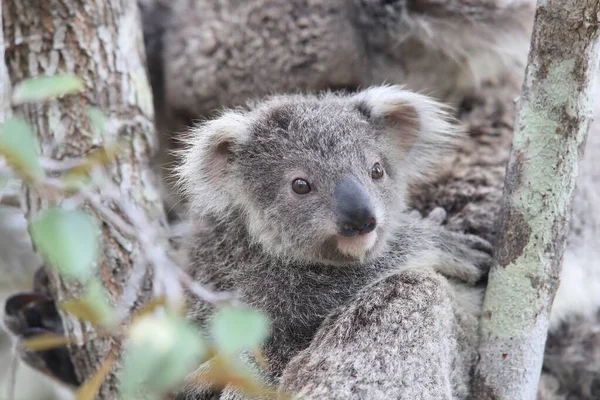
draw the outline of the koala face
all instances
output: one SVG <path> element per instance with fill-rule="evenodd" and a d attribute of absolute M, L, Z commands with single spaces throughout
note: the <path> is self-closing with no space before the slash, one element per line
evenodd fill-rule
<path fill-rule="evenodd" d="M 280 255 L 326 261 L 348 261 L 355 258 L 361 259 L 378 247 L 389 228 L 390 213 L 404 209 L 405 179 L 393 169 L 382 132 L 352 102 L 331 100 L 327 102 L 312 98 L 295 97 L 279 100 L 272 104 L 268 103 L 259 108 L 254 120 L 250 122 L 248 138 L 232 158 L 236 178 L 244 195 L 243 205 L 248 214 L 248 227 L 254 238 L 266 248 Z"/>
<path fill-rule="evenodd" d="M 201 212 L 224 215 L 235 210 L 241 214 L 252 239 L 272 255 L 297 262 L 336 264 L 360 262 L 379 253 L 394 230 L 398 215 L 405 210 L 407 185 L 420 178 L 437 158 L 436 154 L 452 139 L 454 132 L 441 108 L 426 97 L 402 90 L 397 87 L 379 87 L 350 96 L 329 94 L 318 96 L 299 95 L 277 96 L 251 106 L 249 110 L 229 112 L 193 132 L 180 174 L 187 188 L 192 204 Z"/>

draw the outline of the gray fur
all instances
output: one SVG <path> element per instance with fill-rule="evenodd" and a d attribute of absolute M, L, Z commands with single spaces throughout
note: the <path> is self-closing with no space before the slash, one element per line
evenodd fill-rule
<path fill-rule="evenodd" d="M 308 93 L 339 89 L 353 90 L 386 83 L 399 84 L 441 100 L 458 103 L 463 96 L 473 92 L 487 79 L 509 71 L 520 77 L 527 54 L 534 0 L 495 0 L 485 1 L 463 0 L 226 0 L 140 0 L 142 11 L 152 84 L 158 94 L 155 112 L 163 146 L 159 159 L 167 175 L 175 162 L 167 149 L 178 146 L 172 140 L 188 127 L 191 121 L 213 117 L 219 109 L 243 105 L 250 99 L 259 99 L 271 94 Z M 169 194 L 169 208 L 176 207 L 182 199 Z M 158 32 L 165 32 L 157 40 Z"/>
<path fill-rule="evenodd" d="M 189 197 L 193 217 L 209 218 L 215 227 L 212 232 L 194 236 L 190 244 L 193 277 L 200 282 L 225 290 L 234 290 L 240 293 L 243 301 L 266 311 L 272 319 L 273 332 L 263 351 L 269 363 L 269 378 L 278 377 L 291 357 L 309 345 L 321 322 L 333 311 L 342 306 L 367 285 L 410 269 L 433 268 L 448 276 L 472 283 L 480 279 L 490 260 L 490 245 L 474 236 L 454 233 L 440 227 L 440 211 L 434 212 L 431 222 L 406 214 L 407 186 L 423 180 L 432 169 L 437 156 L 448 150 L 456 134 L 441 106 L 429 98 L 394 87 L 377 87 L 351 95 L 300 95 L 276 96 L 244 109 L 226 112 L 219 118 L 192 130 L 179 172 L 182 186 Z M 374 244 L 361 246 L 359 250 L 345 251 L 337 235 L 335 206 L 332 202 L 335 183 L 352 176 L 366 188 L 377 210 L 376 238 Z M 299 197 L 288 188 L 296 176 L 307 178 L 316 188 L 311 194 Z M 204 301 L 190 306 L 189 317 L 203 324 L 211 311 Z M 386 172 L 384 181 L 372 181 L 369 171 L 374 162 L 380 162 Z"/>
<path fill-rule="evenodd" d="M 477 315 L 464 312 L 459 298 L 460 294 L 442 277 L 430 271 L 420 270 L 392 276 L 363 289 L 347 306 L 332 313 L 323 324 L 309 347 L 290 362 L 282 378 L 281 390 L 306 399 L 340 399 L 361 398 L 377 400 L 392 399 L 441 399 L 466 398 L 469 392 L 470 368 L 476 354 L 477 334 Z"/>
<path fill-rule="evenodd" d="M 148 24 L 164 26 L 163 52 L 165 95 L 170 112 L 185 118 L 208 117 L 217 109 L 245 104 L 249 98 L 258 98 L 275 93 L 314 92 L 335 88 L 353 89 L 386 82 L 401 83 L 413 90 L 422 91 L 441 99 L 471 91 L 487 78 L 496 76 L 501 70 L 522 69 L 528 46 L 527 38 L 531 23 L 533 0 L 504 1 L 441 0 L 396 1 L 366 0 L 217 0 L 176 0 L 172 2 L 168 13 L 146 18 Z"/>

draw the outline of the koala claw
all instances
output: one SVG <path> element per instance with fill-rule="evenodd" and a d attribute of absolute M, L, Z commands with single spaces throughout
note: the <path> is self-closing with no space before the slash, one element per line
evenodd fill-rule
<path fill-rule="evenodd" d="M 408 218 L 418 220 L 424 220 L 432 223 L 435 225 L 441 225 L 445 221 L 447 216 L 447 212 L 441 207 L 437 207 L 431 211 L 427 216 L 423 216 L 419 210 L 415 209 L 412 210 L 407 213 Z"/>
<path fill-rule="evenodd" d="M 480 278 L 487 275 L 493 263 L 493 246 L 486 240 L 475 235 L 468 234 L 452 233 L 458 243 L 457 250 L 456 248 L 459 257 L 473 265 L 481 272 Z"/>
<path fill-rule="evenodd" d="M 445 209 L 441 207 L 435 207 L 437 208 L 433 209 L 425 219 L 426 219 L 438 225 L 440 225 L 445 221 L 447 217 L 447 213 Z"/>

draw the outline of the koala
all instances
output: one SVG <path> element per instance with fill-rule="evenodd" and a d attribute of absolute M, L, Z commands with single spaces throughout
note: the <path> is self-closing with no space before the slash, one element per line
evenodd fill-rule
<path fill-rule="evenodd" d="M 449 283 L 440 276 L 436 279 L 420 274 L 412 279 L 404 275 L 367 287 L 345 307 L 329 315 L 308 347 L 291 360 L 282 374 L 281 389 L 310 399 L 365 398 L 364 390 L 378 390 L 377 394 L 367 398 L 391 398 L 470 399 L 470 383 L 478 342 L 477 318 L 480 312 L 482 290 L 455 282 Z M 597 237 L 600 230 L 600 167 L 595 156 L 600 150 L 600 103 L 597 103 L 575 189 L 569 237 L 563 263 L 560 286 L 552 307 L 541 378 L 537 400 L 592 400 L 600 397 L 600 317 Z M 413 189 L 413 199 L 408 203 L 425 213 L 437 206 L 448 210 L 448 217 L 444 224 L 448 229 L 466 231 L 494 241 L 498 233 L 494 218 L 499 213 L 505 171 L 512 137 L 515 105 L 511 100 L 518 91 L 517 82 L 499 81 L 485 85 L 485 89 L 465 102 L 458 114 L 462 123 L 468 126 L 469 137 L 452 157 L 443 163 L 447 167 L 429 183 Z M 432 332 L 433 321 L 446 321 L 445 333 Z M 405 288 L 416 279 L 420 282 L 401 292 L 395 287 Z M 407 296 L 420 301 L 406 302 Z M 400 358 L 404 363 L 394 364 Z"/>
<path fill-rule="evenodd" d="M 176 195 L 171 172 L 176 162 L 170 150 L 178 147 L 177 136 L 188 128 L 193 121 L 213 117 L 222 107 L 236 107 L 271 94 L 298 93 L 316 93 L 328 90 L 355 91 L 369 86 L 389 83 L 403 85 L 407 88 L 455 105 L 466 95 L 477 89 L 486 80 L 507 72 L 519 77 L 525 65 L 535 0 L 394 0 L 244 0 L 139 0 L 151 83 L 154 92 L 157 127 L 160 134 L 162 150 L 156 161 L 163 169 L 168 207 L 174 215 L 185 210 L 182 197 Z"/>
<path fill-rule="evenodd" d="M 177 171 L 182 189 L 190 200 L 190 218 L 210 220 L 212 228 L 209 232 L 204 228 L 189 237 L 185 246 L 192 261 L 188 271 L 196 281 L 216 288 L 239 293 L 243 302 L 265 311 L 272 319 L 272 333 L 263 349 L 269 368 L 262 379 L 276 382 L 290 359 L 308 346 L 323 320 L 332 312 L 341 308 L 366 287 L 411 271 L 430 271 L 472 286 L 486 276 L 491 261 L 491 244 L 477 236 L 449 231 L 441 226 L 446 212 L 437 207 L 423 220 L 419 213 L 409 212 L 407 201 L 411 184 L 428 180 L 436 174 L 436 161 L 462 137 L 444 106 L 430 98 L 395 86 L 378 86 L 354 94 L 326 93 L 319 95 L 278 95 L 229 111 L 192 129 L 181 152 L 182 162 Z M 16 295 L 7 301 L 5 323 L 14 334 L 23 337 L 43 331 L 62 333 L 59 315 L 44 288 L 40 273 L 33 293 Z M 48 352 L 29 353 L 22 358 L 31 365 L 74 387 L 79 384 L 65 348 Z M 210 318 L 213 308 L 205 302 L 190 298 L 188 317 L 202 326 Z M 209 388 L 188 385 L 179 395 L 188 398 L 210 398 L 213 394 Z"/>
<path fill-rule="evenodd" d="M 452 231 L 470 233 L 494 242 L 497 232 L 495 223 L 501 204 L 505 170 L 512 137 L 515 110 L 514 101 L 519 92 L 533 18 L 533 0 L 496 0 L 328 1 L 288 1 L 280 7 L 277 0 L 229 2 L 138 0 L 141 9 L 149 70 L 157 113 L 158 130 L 165 143 L 163 149 L 172 148 L 178 133 L 186 129 L 191 120 L 207 118 L 222 109 L 266 94 L 302 91 L 310 93 L 341 88 L 350 91 L 382 81 L 401 84 L 458 106 L 457 116 L 467 128 L 468 138 L 455 153 L 440 161 L 444 170 L 430 182 L 411 188 L 408 204 L 425 214 L 440 206 L 449 213 L 443 226 Z M 554 302 L 539 395 L 539 400 L 598 399 L 598 355 L 589 349 L 600 349 L 598 304 L 595 248 L 600 214 L 598 207 L 599 179 L 594 172 L 600 170 L 593 156 L 600 148 L 595 138 L 600 125 L 596 122 L 591 128 L 575 196 L 572 222 L 559 291 Z M 454 320 L 478 304 L 478 288 L 445 284 L 443 280 L 425 280 L 446 294 L 445 303 L 453 305 Z M 318 340 L 332 337 L 326 332 L 348 319 L 330 318 L 323 325 L 308 349 L 298 354 L 298 360 L 306 360 L 324 349 Z M 363 342 L 347 333 L 337 344 L 347 346 L 351 354 L 360 354 L 368 343 L 376 354 L 376 342 Z M 303 380 L 293 377 L 302 363 L 292 359 L 281 381 L 303 393 Z M 333 386 L 321 385 L 319 390 L 342 390 L 342 381 L 351 387 L 378 383 L 353 381 L 350 368 Z M 359 311 L 376 299 L 366 294 L 377 287 L 370 285 L 347 306 Z M 466 329 L 454 339 L 464 348 L 474 341 L 473 330 Z M 406 327 L 406 337 L 428 336 L 427 326 Z M 452 359 L 452 369 L 447 374 L 463 371 L 461 360 Z M 338 30 L 336 34 L 321 34 L 314 26 Z M 464 379 L 460 377 L 452 384 L 458 394 Z M 424 352 L 420 362 L 429 364 L 429 353 Z M 287 6 L 284 17 L 278 16 L 276 9 Z M 417 295 L 424 280 L 414 280 Z M 457 289 L 470 301 L 457 300 Z M 176 196 L 168 204 L 169 209 L 182 198 Z M 163 164 L 173 162 L 165 150 Z M 378 281 L 383 285 L 396 282 L 391 278 Z M 385 336 L 390 323 L 376 334 Z M 17 334 L 22 335 L 30 325 L 24 324 Z M 28 311 L 33 312 L 35 303 L 26 303 Z M 18 315 L 23 309 L 16 307 L 11 312 Z M 470 361 L 467 351 L 461 359 Z M 334 380 L 332 368 L 327 373 Z M 326 378 L 324 373 L 313 378 Z"/>
<path fill-rule="evenodd" d="M 425 96 L 394 86 L 378 86 L 353 94 L 278 95 L 236 110 L 225 111 L 220 117 L 193 128 L 181 153 L 183 160 L 177 171 L 182 188 L 191 205 L 190 212 L 193 219 L 209 219 L 214 229 L 191 236 L 188 246 L 192 262 L 190 272 L 196 281 L 220 289 L 239 293 L 242 301 L 265 311 L 272 320 L 272 334 L 263 349 L 268 364 L 267 379 L 276 381 L 292 356 L 309 345 L 320 324 L 331 312 L 342 307 L 365 286 L 408 270 L 434 270 L 454 279 L 474 284 L 482 277 L 491 260 L 491 245 L 478 237 L 448 231 L 435 222 L 445 211 L 433 210 L 431 218 L 423 220 L 409 213 L 406 202 L 411 184 L 420 182 L 435 171 L 435 161 L 449 149 L 458 135 L 442 105 Z M 189 318 L 202 324 L 210 317 L 212 309 L 206 302 L 197 301 L 189 305 Z M 197 387 L 188 387 L 188 398 L 201 398 Z"/>
<path fill-rule="evenodd" d="M 282 375 L 279 392 L 292 394 L 299 399 L 429 399 L 470 399 L 471 367 L 476 360 L 478 340 L 477 329 L 483 290 L 455 282 L 451 283 L 441 275 L 429 270 L 410 270 L 405 273 L 389 276 L 364 288 L 344 306 L 329 314 L 306 349 L 298 353 L 287 365 Z M 235 399 L 229 393 L 221 399 Z"/>
<path fill-rule="evenodd" d="M 193 0 L 138 0 L 142 16 L 146 46 L 154 87 L 160 87 L 160 99 L 172 115 L 187 124 L 189 120 L 211 116 L 218 108 L 242 105 L 250 98 L 260 98 L 273 93 L 310 92 L 337 89 L 355 90 L 359 88 L 389 82 L 402 84 L 413 91 L 424 91 L 440 100 L 448 100 L 479 86 L 484 79 L 496 76 L 500 70 L 516 71 L 523 67 L 528 48 L 528 37 L 532 21 L 534 0 L 492 1 L 458 0 L 399 0 L 393 1 L 365 0 L 252 0 L 248 1 L 226 0 L 217 1 Z"/>

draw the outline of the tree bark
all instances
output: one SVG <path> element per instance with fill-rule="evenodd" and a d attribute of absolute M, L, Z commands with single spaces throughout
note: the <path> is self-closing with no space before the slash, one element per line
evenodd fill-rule
<path fill-rule="evenodd" d="M 591 116 L 591 94 L 598 64 L 600 0 L 538 0 L 529 57 L 520 99 L 513 143 L 505 180 L 504 202 L 500 218 L 500 234 L 497 246 L 497 264 L 491 271 L 483 307 L 481 326 L 480 360 L 476 367 L 474 399 L 534 399 L 540 375 L 551 307 L 558 285 L 579 161 L 582 154 Z"/>
<path fill-rule="evenodd" d="M 0 123 L 3 123 L 11 112 L 10 107 L 10 81 L 8 76 L 8 72 L 4 61 L 5 55 L 5 44 L 3 35 L 0 35 L 0 81 Z M 3 28 L 2 19 L 2 7 L 0 7 L 0 32 Z"/>
<path fill-rule="evenodd" d="M 162 227 L 166 228 L 166 220 L 157 181 L 150 166 L 150 161 L 157 150 L 151 90 L 148 82 L 139 12 L 135 0 L 112 0 L 98 1 L 76 0 L 17 0 L 3 2 L 4 24 L 4 38 L 7 45 L 5 58 L 10 79 L 13 85 L 23 79 L 39 75 L 71 72 L 81 77 L 85 84 L 85 92 L 38 104 L 14 107 L 12 111 L 25 117 L 37 131 L 42 156 L 58 160 L 80 158 L 104 143 L 102 135 L 91 128 L 86 116 L 86 105 L 98 106 L 109 118 L 109 126 L 119 126 L 116 130 L 105 132 L 113 139 L 117 138 L 124 144 L 116 161 L 110 167 L 111 178 L 120 188 L 122 193 Z M 102 228 L 103 246 L 96 268 L 114 303 L 119 299 L 140 251 L 139 243 L 128 238 L 114 226 L 103 221 Z M 77 337 L 80 343 L 71 347 L 71 357 L 79 378 L 83 380 L 92 375 L 106 356 L 112 345 L 111 340 L 100 337 L 91 325 L 68 315 L 62 315 L 65 333 Z M 62 279 L 52 271 L 48 271 L 51 275 L 53 293 L 58 301 L 78 296 L 81 290 L 80 284 Z M 27 217 L 31 217 L 49 204 L 30 190 L 24 189 L 23 203 Z M 152 294 L 151 272 L 147 272 L 131 308 L 135 308 Z M 98 398 L 116 398 L 116 381 L 113 369 L 101 388 Z M 93 207 L 86 205 L 94 213 Z"/>

